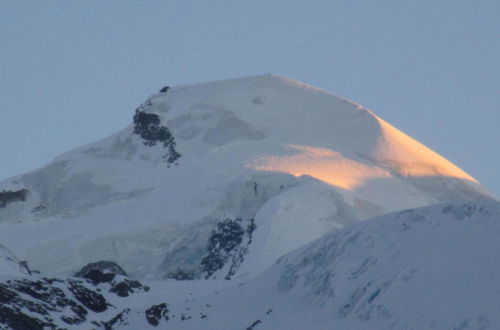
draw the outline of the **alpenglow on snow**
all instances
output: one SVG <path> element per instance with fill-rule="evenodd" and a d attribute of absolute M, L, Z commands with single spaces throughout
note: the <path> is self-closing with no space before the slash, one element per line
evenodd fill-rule
<path fill-rule="evenodd" d="M 131 125 L 114 134 L 61 155 L 44 167 L 0 182 L 0 242 L 33 268 L 43 272 L 72 275 L 88 263 L 106 260 L 115 262 L 137 279 L 250 279 L 270 266 L 281 256 L 329 233 L 360 221 L 391 212 L 438 203 L 488 198 L 488 193 L 469 175 L 436 153 L 398 130 L 360 105 L 309 85 L 272 74 L 252 77 L 167 88 L 151 96 L 131 114 Z"/>
<path fill-rule="evenodd" d="M 359 105 L 312 86 L 275 75 L 253 77 L 160 89 L 131 113 L 131 125 L 107 137 L 61 155 L 44 167 L 0 182 L 0 328 L 17 329 L 154 329 L 319 329 L 500 329 L 500 270 L 496 255 L 500 247 L 500 205 L 475 179 L 456 166 Z"/>

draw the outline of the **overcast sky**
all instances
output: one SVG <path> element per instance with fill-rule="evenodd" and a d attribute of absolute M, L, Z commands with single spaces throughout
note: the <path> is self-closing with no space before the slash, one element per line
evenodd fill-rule
<path fill-rule="evenodd" d="M 413 1 L 337 1 L 333 0 L 231 1 L 172 1 L 70 1 L 17 1 L 0 0 L 0 179 L 40 167 L 62 152 L 106 136 L 130 124 L 136 106 L 164 85 L 176 85 L 261 74 L 270 72 L 308 83 L 356 101 L 398 128 L 441 154 L 475 177 L 500 197 L 500 1 L 425 0 Z"/>

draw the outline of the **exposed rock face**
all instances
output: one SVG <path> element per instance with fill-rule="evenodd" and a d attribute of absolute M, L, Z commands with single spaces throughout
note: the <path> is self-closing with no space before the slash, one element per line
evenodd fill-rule
<path fill-rule="evenodd" d="M 165 86 L 163 87 L 158 91 L 161 93 L 167 93 L 167 92 L 170 88 L 169 86 Z"/>
<path fill-rule="evenodd" d="M 202 271 L 207 279 L 211 277 L 216 272 L 224 267 L 228 268 L 225 278 L 230 280 L 248 252 L 248 246 L 252 241 L 252 234 L 256 226 L 252 218 L 247 226 L 240 218 L 235 220 L 227 219 L 217 224 L 217 228 L 212 231 L 208 244 L 208 254 L 201 262 Z"/>
<path fill-rule="evenodd" d="M 139 281 L 133 280 L 127 278 L 123 278 L 123 279 L 112 282 L 111 283 L 111 287 L 109 291 L 115 294 L 120 297 L 126 297 L 135 292 L 144 290 L 145 291 L 149 291 L 149 287 L 145 286 L 142 285 Z"/>
<path fill-rule="evenodd" d="M 88 264 L 82 268 L 79 272 L 75 273 L 74 277 L 81 277 L 86 279 L 95 285 L 106 283 L 111 285 L 109 291 L 121 297 L 126 297 L 130 294 L 138 290 L 144 290 L 148 291 L 149 287 L 145 287 L 139 282 L 129 278 L 126 272 L 117 263 L 110 261 L 99 261 L 97 262 Z"/>
<path fill-rule="evenodd" d="M 10 191 L 4 190 L 0 192 L 0 208 L 4 207 L 8 204 L 13 202 L 24 201 L 26 200 L 29 191 L 25 189 L 21 189 L 21 190 L 14 191 Z"/>
<path fill-rule="evenodd" d="M 9 280 L 4 283 L 0 283 L 0 300 L 2 304 L 0 315 L 0 323 L 8 326 L 13 329 L 35 329 L 56 328 L 59 323 L 54 321 L 53 315 L 57 313 L 61 321 L 68 325 L 77 325 L 85 322 L 89 312 L 103 312 L 109 307 L 103 296 L 99 293 L 86 287 L 84 281 L 72 280 L 65 281 L 45 278 L 43 279 L 23 279 Z M 64 289 L 68 289 L 72 294 L 68 295 Z"/>
<path fill-rule="evenodd" d="M 152 306 L 145 311 L 146 318 L 149 324 L 153 325 L 154 326 L 158 326 L 161 320 L 163 319 L 167 321 L 169 320 L 169 316 L 168 315 L 169 311 L 167 308 L 167 304 L 165 303 L 161 303 L 161 304 Z"/>
<path fill-rule="evenodd" d="M 137 109 L 133 118 L 134 124 L 134 133 L 140 135 L 143 140 L 144 145 L 153 146 L 158 143 L 162 143 L 164 148 L 168 148 L 168 153 L 164 155 L 163 160 L 168 163 L 173 163 L 181 156 L 175 149 L 176 144 L 172 135 L 168 128 L 165 126 L 160 125 L 161 121 L 159 116 L 156 114 L 148 113 L 141 109 Z"/>
<path fill-rule="evenodd" d="M 108 321 L 100 321 L 104 316 L 98 315 L 115 308 L 109 302 L 110 296 L 127 297 L 133 293 L 149 291 L 149 288 L 134 280 L 126 278 L 117 274 L 115 279 L 106 283 L 102 282 L 96 283 L 91 280 L 75 279 L 40 278 L 35 276 L 28 278 L 23 278 L 8 280 L 0 284 L 0 325 L 4 325 L 11 329 L 59 329 L 63 323 L 67 327 L 75 327 L 90 328 L 91 324 L 110 329 L 123 318 L 124 310 Z"/>
<path fill-rule="evenodd" d="M 247 219 L 238 218 L 234 219 L 227 218 L 214 224 L 206 224 L 204 225 L 212 230 L 202 228 L 203 232 L 208 231 L 207 235 L 202 235 L 190 238 L 198 241 L 199 245 L 185 247 L 184 242 L 179 243 L 181 247 L 167 256 L 162 266 L 166 271 L 164 278 L 179 280 L 210 279 L 231 279 L 239 268 L 245 257 L 249 252 L 250 245 L 252 242 L 252 236 L 254 231 L 257 227 L 253 218 Z M 192 263 L 183 263 L 178 266 L 179 262 L 178 258 L 184 260 L 188 260 Z M 175 266 L 170 268 L 171 264 Z"/>
<path fill-rule="evenodd" d="M 0 329 L 13 329 L 25 330 L 79 328 L 85 329 L 94 328 L 110 329 L 127 324 L 124 320 L 130 309 L 126 309 L 119 312 L 115 306 L 117 299 L 121 300 L 133 294 L 148 292 L 150 288 L 135 280 L 128 278 L 126 272 L 116 263 L 108 261 L 101 261 L 89 264 L 74 275 L 80 278 L 51 278 L 43 277 L 29 270 L 23 262 L 19 262 L 15 256 L 6 248 L 0 245 Z M 160 311 L 160 318 L 166 313 Z M 153 308 L 153 318 L 156 315 Z M 115 316 L 110 319 L 110 314 Z"/>
<path fill-rule="evenodd" d="M 97 271 L 104 274 L 116 274 L 126 276 L 128 276 L 124 269 L 116 263 L 112 261 L 97 261 L 99 262 L 90 263 L 83 267 L 81 270 L 74 274 L 75 277 L 91 278 Z"/>

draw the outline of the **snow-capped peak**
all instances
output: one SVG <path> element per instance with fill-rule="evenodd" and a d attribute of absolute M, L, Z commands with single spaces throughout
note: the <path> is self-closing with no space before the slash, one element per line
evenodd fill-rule
<path fill-rule="evenodd" d="M 89 262 L 104 260 L 116 261 L 131 274 L 140 278 L 155 277 L 231 278 L 258 274 L 282 255 L 328 233 L 356 222 L 389 212 L 441 202 L 488 197 L 488 193 L 470 176 L 442 157 L 401 132 L 359 105 L 314 87 L 279 76 L 263 75 L 252 77 L 167 88 L 151 96 L 131 114 L 131 125 L 110 136 L 61 155 L 44 168 L 1 182 L 0 189 L 10 196 L 25 196 L 0 203 L 0 241 L 37 269 L 71 274 Z"/>

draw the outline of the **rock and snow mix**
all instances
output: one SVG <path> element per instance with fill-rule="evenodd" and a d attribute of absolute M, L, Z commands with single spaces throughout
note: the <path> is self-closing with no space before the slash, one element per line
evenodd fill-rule
<path fill-rule="evenodd" d="M 496 329 L 500 324 L 500 265 L 497 261 L 500 248 L 500 202 L 488 201 L 436 205 L 393 213 L 334 232 L 282 257 L 270 268 L 249 281 L 186 280 L 170 280 L 151 282 L 146 286 L 127 277 L 122 268 L 111 262 L 94 263 L 84 267 L 77 275 L 82 278 L 47 278 L 36 274 L 5 278 L 0 285 L 0 323 L 15 329 L 69 328 L 140 329 L 157 326 L 170 329 L 254 329 L 319 329 Z"/>
<path fill-rule="evenodd" d="M 106 138 L 63 154 L 41 169 L 0 182 L 0 242 L 41 274 L 34 274 L 6 249 L 0 249 L 0 271 L 6 300 L 42 304 L 40 322 L 50 327 L 119 327 L 140 328 L 168 323 L 170 328 L 239 328 L 300 329 L 305 328 L 330 329 L 333 321 L 341 328 L 483 327 L 500 324 L 490 310 L 500 308 L 493 283 L 498 281 L 498 270 L 486 264 L 496 251 L 491 233 L 498 232 L 498 205 L 494 202 L 461 204 L 465 201 L 490 200 L 490 196 L 470 175 L 360 106 L 314 87 L 278 76 L 268 75 L 163 89 L 137 108 L 130 126 Z M 71 288 L 76 285 L 102 296 L 106 310 L 94 311 L 77 298 Z M 467 273 L 475 264 L 490 289 L 482 300 L 476 285 L 479 278 Z M 136 283 L 130 296 L 121 296 L 112 291 L 114 281 Z M 437 203 L 449 205 L 410 211 L 359 224 L 360 220 Z M 475 302 L 457 306 L 454 301 L 469 294 Z M 89 268 L 103 283 L 86 278 Z M 477 242 L 469 252 L 463 242 Z M 429 297 L 425 284 L 438 294 Z M 452 301 L 446 311 L 441 300 Z M 83 307 L 85 316 L 72 315 Z M 53 298 L 41 296 L 33 286 Z M 80 279 L 67 277 L 79 272 Z M 130 279 L 127 274 L 153 288 Z M 65 301 L 58 308 L 53 301 Z M 76 320 L 71 325 L 63 320 Z M 447 214 L 440 207 L 450 208 Z"/>
<path fill-rule="evenodd" d="M 500 202 L 480 202 L 441 204 L 389 214 L 327 235 L 279 259 L 277 263 L 256 278 L 209 296 L 171 307 L 172 313 L 190 309 L 191 315 L 206 314 L 206 319 L 193 318 L 192 325 L 196 329 L 244 329 L 258 323 L 258 329 L 497 329 L 500 324 L 500 265 L 497 261 L 500 248 Z M 177 320 L 169 320 L 171 328 L 189 329 Z"/>
<path fill-rule="evenodd" d="M 0 245 L 0 276 L 17 276 L 28 275 L 31 273 L 28 267 L 21 262 L 4 246 Z"/>

